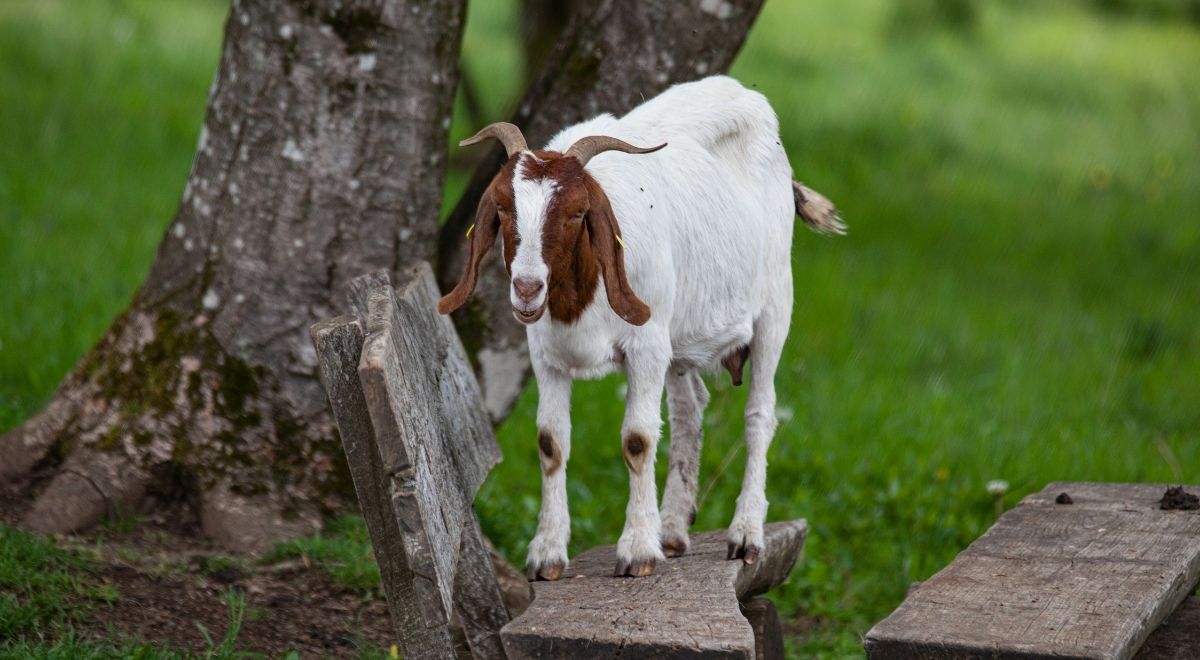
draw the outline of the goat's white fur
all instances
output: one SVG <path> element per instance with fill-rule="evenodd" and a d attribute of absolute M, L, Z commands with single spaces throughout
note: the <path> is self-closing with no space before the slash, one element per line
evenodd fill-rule
<path fill-rule="evenodd" d="M 774 376 L 789 326 L 792 307 L 791 247 L 795 212 L 791 168 L 780 141 L 777 118 L 765 98 L 728 77 L 718 76 L 673 87 L 617 119 L 607 113 L 563 130 L 545 148 L 562 152 L 584 135 L 608 135 L 636 145 L 669 144 L 664 150 L 642 156 L 611 152 L 596 155 L 585 168 L 607 193 L 626 245 L 625 266 L 631 287 L 653 312 L 645 326 L 631 326 L 611 311 L 601 282 L 592 303 L 575 323 L 563 324 L 546 315 L 526 330 L 539 393 L 538 427 L 552 435 L 561 450 L 562 468 L 543 476 L 543 501 L 537 533 L 528 550 L 532 568 L 566 561 L 570 530 L 565 485 L 566 462 L 570 452 L 570 380 L 597 377 L 622 367 L 628 374 L 628 385 L 622 438 L 636 431 L 648 440 L 644 467 L 632 472 L 625 527 L 618 543 L 618 561 L 628 563 L 663 558 L 660 541 L 671 539 L 687 544 L 687 529 L 695 507 L 703 407 L 709 398 L 698 372 L 717 369 L 723 355 L 750 344 L 749 398 L 745 410 L 746 469 L 729 535 L 730 543 L 762 548 L 767 450 L 776 427 Z M 541 228 L 552 189 L 523 178 L 519 169 L 513 184 L 521 243 L 513 264 L 513 277 L 547 277 L 540 249 Z M 665 380 L 674 435 L 661 515 L 657 507 L 653 465 L 661 424 L 661 400 Z"/>

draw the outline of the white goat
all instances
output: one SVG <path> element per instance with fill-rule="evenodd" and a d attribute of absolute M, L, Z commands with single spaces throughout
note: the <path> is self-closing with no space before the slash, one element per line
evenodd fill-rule
<path fill-rule="evenodd" d="M 752 364 L 745 416 L 746 467 L 742 488 L 728 533 L 729 556 L 752 564 L 762 553 L 767 450 L 776 427 L 774 377 L 790 322 L 793 294 L 790 255 L 795 212 L 818 230 L 842 233 L 843 226 L 829 201 L 792 180 L 792 171 L 780 141 L 777 118 L 764 96 L 720 75 L 672 87 L 618 119 L 606 114 L 564 129 L 541 151 L 530 151 L 516 126 L 495 123 L 461 145 L 496 137 L 504 143 L 510 157 L 479 202 L 470 259 L 459 283 L 438 305 L 443 314 L 460 307 L 473 291 L 479 264 L 499 233 L 512 286 L 510 297 L 516 319 L 526 324 L 529 348 L 540 395 L 537 418 L 543 497 L 537 532 L 528 549 L 530 578 L 557 580 L 565 570 L 570 529 L 565 474 L 571 447 L 570 395 L 572 379 L 597 377 L 623 367 L 629 380 L 621 435 L 631 483 L 625 525 L 618 543 L 616 575 L 651 575 L 657 559 L 685 554 L 696 499 L 703 410 L 709 398 L 699 372 L 725 365 L 738 385 L 746 359 Z M 668 476 L 659 513 L 654 467 L 665 381 L 672 432 Z M 670 144 L 644 149 L 629 145 L 663 143 Z"/>

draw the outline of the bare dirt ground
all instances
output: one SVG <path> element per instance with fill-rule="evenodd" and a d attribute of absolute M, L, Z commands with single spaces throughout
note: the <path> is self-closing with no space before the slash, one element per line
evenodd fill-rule
<path fill-rule="evenodd" d="M 224 640 L 230 621 L 227 593 L 232 589 L 245 596 L 245 609 L 236 649 L 278 656 L 297 650 L 303 657 L 355 657 L 371 651 L 385 651 L 392 645 L 391 621 L 381 594 L 343 588 L 320 568 L 296 559 L 263 566 L 255 557 L 229 555 L 201 539 L 192 509 L 181 502 L 155 508 L 153 514 L 59 538 L 60 545 L 78 548 L 99 561 L 94 578 L 115 588 L 119 596 L 111 605 L 93 604 L 89 614 L 74 624 L 80 638 L 133 639 L 169 645 L 172 649 L 204 652 Z M 16 525 L 38 483 L 34 480 L 0 487 L 0 523 Z"/>

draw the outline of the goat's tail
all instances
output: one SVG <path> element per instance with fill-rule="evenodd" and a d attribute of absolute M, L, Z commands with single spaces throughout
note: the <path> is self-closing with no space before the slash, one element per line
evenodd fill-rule
<path fill-rule="evenodd" d="M 793 181 L 792 186 L 796 213 L 815 232 L 824 234 L 843 235 L 847 234 L 847 227 L 833 203 L 826 197 L 797 181 Z"/>

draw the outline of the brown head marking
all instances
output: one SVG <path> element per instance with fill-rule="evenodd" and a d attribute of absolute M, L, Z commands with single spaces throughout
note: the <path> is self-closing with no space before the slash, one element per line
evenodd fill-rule
<path fill-rule="evenodd" d="M 609 149 L 632 153 L 649 153 L 665 146 L 643 149 L 606 136 L 592 136 L 580 139 L 565 153 L 526 150 L 524 139 L 512 124 L 493 124 L 462 144 L 473 144 L 492 136 L 504 142 L 510 156 L 481 199 L 472 236 L 470 258 L 457 286 L 438 303 L 440 313 L 449 313 L 464 304 L 474 289 L 480 263 L 499 233 L 503 235 L 504 265 L 514 281 L 512 296 L 515 316 L 524 323 L 535 323 L 547 307 L 554 321 L 570 324 L 577 320 L 593 299 L 601 274 L 610 308 L 629 324 L 642 325 L 650 318 L 650 310 L 633 291 L 626 276 L 619 223 L 602 188 L 583 168 L 590 158 Z M 523 273 L 513 273 L 513 262 L 522 239 L 518 230 L 514 177 L 531 182 L 549 182 L 551 191 L 540 219 L 541 259 L 545 266 L 535 277 L 547 280 L 543 283 Z M 528 219 L 522 219 L 522 226 L 529 227 Z"/>

